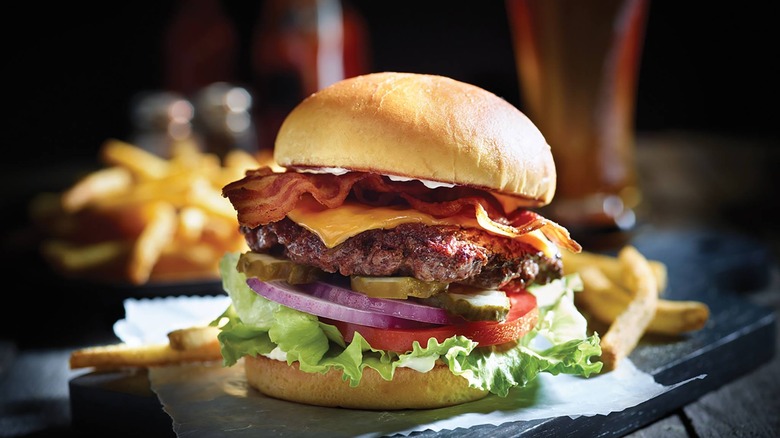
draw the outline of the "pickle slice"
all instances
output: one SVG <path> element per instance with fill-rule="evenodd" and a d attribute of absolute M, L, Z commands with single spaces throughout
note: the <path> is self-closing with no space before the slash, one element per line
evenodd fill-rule
<path fill-rule="evenodd" d="M 377 298 L 404 299 L 408 297 L 427 298 L 444 291 L 448 288 L 448 283 L 438 282 L 428 282 L 417 279 L 413 277 L 383 277 L 351 276 L 351 286 L 352 290 L 362 293 L 370 297 Z"/>
<path fill-rule="evenodd" d="M 452 284 L 447 293 L 437 295 L 426 300 L 430 304 L 443 308 L 452 314 L 460 316 L 469 321 L 504 321 L 510 309 L 510 301 L 505 292 L 500 290 L 486 290 L 458 284 Z"/>
<path fill-rule="evenodd" d="M 301 284 L 315 282 L 323 272 L 316 267 L 297 264 L 287 259 L 272 256 L 268 254 L 251 252 L 247 252 L 240 255 L 237 267 L 238 271 L 243 273 L 248 277 L 256 277 L 262 281 L 283 280 L 290 284 Z"/>

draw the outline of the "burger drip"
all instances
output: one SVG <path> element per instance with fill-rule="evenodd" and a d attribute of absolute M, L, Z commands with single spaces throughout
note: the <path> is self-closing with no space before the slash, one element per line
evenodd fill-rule
<path fill-rule="evenodd" d="M 365 73 L 368 69 L 367 43 L 365 25 L 357 12 L 340 0 L 266 0 L 261 8 L 251 43 L 251 68 L 256 98 L 255 124 L 258 131 L 259 148 L 271 149 L 278 130 L 287 114 L 304 98 L 316 91 L 343 79 Z"/>

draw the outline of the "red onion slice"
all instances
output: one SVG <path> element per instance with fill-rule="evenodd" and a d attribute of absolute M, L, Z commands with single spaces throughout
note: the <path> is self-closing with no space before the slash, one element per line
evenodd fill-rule
<path fill-rule="evenodd" d="M 397 300 L 371 297 L 348 289 L 321 282 L 315 282 L 301 286 L 308 292 L 315 296 L 353 308 L 405 319 L 441 325 L 452 324 L 453 320 L 447 312 L 443 309 L 406 300 Z"/>
<path fill-rule="evenodd" d="M 428 326 L 427 324 L 405 318 L 385 314 L 365 309 L 359 309 L 313 295 L 299 287 L 290 285 L 285 282 L 278 281 L 264 282 L 254 277 L 247 278 L 247 285 L 257 293 L 268 299 L 294 309 L 321 317 L 379 328 L 418 328 Z M 354 292 L 338 288 L 353 293 Z"/>

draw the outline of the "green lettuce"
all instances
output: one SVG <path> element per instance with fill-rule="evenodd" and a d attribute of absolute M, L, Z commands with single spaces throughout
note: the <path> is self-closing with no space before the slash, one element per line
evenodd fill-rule
<path fill-rule="evenodd" d="M 505 397 L 512 387 L 526 385 L 541 372 L 587 376 L 601 371 L 602 364 L 593 359 L 601 354 L 598 334 L 587 336 L 585 319 L 573 305 L 574 292 L 582 288 L 580 278 L 574 274 L 528 290 L 537 297 L 539 308 L 539 322 L 535 328 L 513 346 L 480 347 L 474 342 L 462 336 L 454 336 L 440 343 L 432 337 L 425 346 L 415 343 L 412 352 L 401 354 L 372 348 L 359 333 L 355 333 L 353 341 L 347 344 L 336 327 L 322 322 L 315 316 L 286 307 L 262 297 L 246 285 L 246 276 L 235 269 L 239 254 L 233 253 L 224 255 L 220 265 L 223 286 L 233 302 L 212 325 L 222 324 L 219 336 L 224 366 L 232 366 L 244 355 L 268 355 L 286 360 L 289 365 L 297 361 L 302 371 L 313 373 L 325 373 L 332 369 L 341 370 L 351 386 L 357 386 L 366 367 L 374 369 L 385 379 L 391 380 L 397 367 L 408 367 L 424 372 L 432 368 L 437 360 L 442 360 L 454 374 L 467 378 L 471 386 Z"/>

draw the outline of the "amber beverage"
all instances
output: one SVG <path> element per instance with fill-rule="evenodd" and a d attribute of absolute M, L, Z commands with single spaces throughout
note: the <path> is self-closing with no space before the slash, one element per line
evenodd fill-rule
<path fill-rule="evenodd" d="M 637 78 L 649 0 L 507 0 L 507 10 L 513 36 L 523 109 L 540 129 L 551 146 L 558 173 L 558 185 L 555 198 L 546 214 L 576 231 L 587 231 L 632 228 L 635 222 L 634 208 L 639 201 L 634 162 L 635 129 L 634 122 Z"/>

